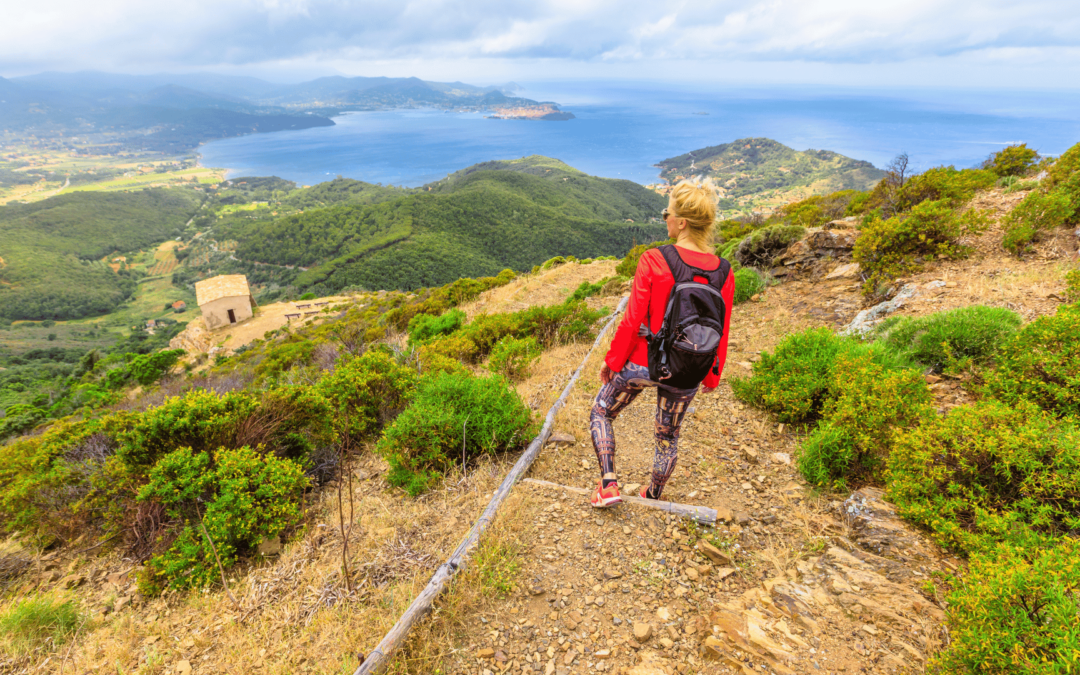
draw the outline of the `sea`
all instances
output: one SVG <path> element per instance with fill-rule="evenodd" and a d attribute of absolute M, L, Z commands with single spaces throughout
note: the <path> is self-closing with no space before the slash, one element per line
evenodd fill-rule
<path fill-rule="evenodd" d="M 750 137 L 768 137 L 798 150 L 829 150 L 883 167 L 900 153 L 906 153 L 915 171 L 943 165 L 970 168 L 1006 145 L 1023 142 L 1045 155 L 1058 155 L 1080 140 L 1080 91 L 1057 91 L 946 89 L 856 89 L 809 87 L 749 87 L 691 86 L 657 82 L 560 81 L 522 83 L 518 96 L 554 102 L 577 117 L 569 121 L 496 120 L 481 112 L 452 112 L 424 108 L 348 113 L 335 117 L 335 126 L 250 135 L 210 142 L 200 147 L 202 166 L 227 168 L 229 177 L 274 175 L 308 186 L 340 176 L 384 185 L 421 186 L 476 163 L 538 154 L 556 158 L 590 175 L 626 179 L 645 185 L 658 182 L 657 162 L 697 149 Z"/>

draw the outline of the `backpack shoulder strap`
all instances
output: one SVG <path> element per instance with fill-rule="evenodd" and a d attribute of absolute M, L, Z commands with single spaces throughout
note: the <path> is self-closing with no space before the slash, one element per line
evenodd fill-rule
<path fill-rule="evenodd" d="M 676 285 L 691 280 L 694 275 L 694 270 L 682 260 L 673 244 L 667 244 L 662 246 L 658 249 L 663 256 L 671 272 Z"/>

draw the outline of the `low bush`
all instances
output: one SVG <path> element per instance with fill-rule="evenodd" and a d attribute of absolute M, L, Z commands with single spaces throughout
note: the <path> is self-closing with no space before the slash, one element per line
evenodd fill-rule
<path fill-rule="evenodd" d="M 896 216 L 886 219 L 873 217 L 863 224 L 853 251 L 853 258 L 868 276 L 864 286 L 864 294 L 875 295 L 880 286 L 895 277 L 912 272 L 919 268 L 920 258 L 926 260 L 936 257 L 963 258 L 970 250 L 960 242 L 963 237 L 980 232 L 986 227 L 987 221 L 983 213 L 973 209 L 958 217 L 947 200 L 921 202 L 907 216 Z"/>
<path fill-rule="evenodd" d="M 505 379 L 499 376 L 479 377 L 447 373 L 440 373 L 422 381 L 414 401 L 387 429 L 377 449 L 390 463 L 389 481 L 414 495 L 424 492 L 448 469 L 483 454 L 491 454 L 516 447 L 529 440 L 535 431 L 528 408 Z"/>
<path fill-rule="evenodd" d="M 726 245 L 733 243 L 737 245 L 741 240 L 763 224 L 764 220 L 759 217 L 760 220 L 748 219 L 734 219 L 722 221 L 717 224 L 716 231 L 718 239 Z"/>
<path fill-rule="evenodd" d="M 418 314 L 409 321 L 408 328 L 408 344 L 417 345 L 425 343 L 437 337 L 450 334 L 456 331 L 465 323 L 466 317 L 465 313 L 458 309 L 451 309 L 437 316 L 430 314 Z"/>
<path fill-rule="evenodd" d="M 805 228 L 797 225 L 778 224 L 762 228 L 753 232 L 741 241 L 734 254 L 737 261 L 744 266 L 771 266 L 773 259 L 805 235 Z"/>
<path fill-rule="evenodd" d="M 1041 181 L 1033 179 L 1026 180 L 1015 178 L 1003 179 L 1004 193 L 1009 194 L 1017 192 L 1024 192 L 1036 189 L 1041 186 Z"/>
<path fill-rule="evenodd" d="M 929 529 L 937 542 L 964 552 L 991 550 L 1000 540 L 1028 547 L 1049 536 L 1055 536 L 1080 529 L 1080 430 L 1073 423 L 1060 421 L 1031 404 L 1021 400 L 1013 406 L 991 399 L 976 404 L 952 409 L 946 417 L 927 419 L 923 424 L 898 435 L 889 462 L 889 495 L 903 516 Z"/>
<path fill-rule="evenodd" d="M 990 171 L 999 177 L 1027 175 L 1038 160 L 1039 156 L 1038 152 L 1027 147 L 1025 143 L 1008 146 L 990 156 L 983 164 L 982 168 Z"/>
<path fill-rule="evenodd" d="M 748 267 L 744 267 L 737 269 L 734 273 L 735 281 L 734 304 L 737 305 L 747 301 L 756 294 L 764 290 L 766 285 L 760 274 L 756 269 Z"/>
<path fill-rule="evenodd" d="M 933 168 L 912 177 L 906 181 L 900 191 L 896 212 L 910 211 L 924 202 L 943 201 L 950 207 L 956 208 L 971 200 L 977 191 L 992 188 L 999 177 L 991 171 L 979 169 L 970 169 L 958 170 L 951 166 Z"/>
<path fill-rule="evenodd" d="M 290 460 L 259 453 L 246 446 L 238 449 L 222 448 L 214 452 L 194 452 L 188 447 L 178 448 L 161 459 L 149 472 L 149 482 L 139 491 L 139 500 L 163 504 L 169 517 L 183 524 L 183 528 L 168 550 L 150 560 L 139 579 L 140 590 L 151 595 L 161 591 L 166 585 L 175 588 L 201 587 L 219 580 L 218 559 L 225 570 L 234 565 L 240 552 L 254 548 L 262 540 L 280 535 L 300 522 L 303 491 L 309 484 L 299 465 Z"/>
<path fill-rule="evenodd" d="M 583 281 L 573 293 L 567 298 L 566 302 L 573 302 L 582 301 L 589 297 L 600 294 L 609 279 L 605 278 L 595 283 L 591 283 L 587 281 Z"/>
<path fill-rule="evenodd" d="M 831 221 L 845 217 L 849 205 L 858 193 L 854 190 L 845 190 L 825 195 L 814 195 L 803 200 L 786 205 L 780 209 L 780 213 L 785 221 L 790 224 L 801 226 L 805 228 L 821 227 Z"/>
<path fill-rule="evenodd" d="M 488 365 L 488 369 L 494 374 L 501 375 L 512 381 L 519 381 L 528 377 L 531 365 L 541 355 L 541 347 L 534 337 L 522 338 L 503 337 L 492 350 Z"/>
<path fill-rule="evenodd" d="M 930 391 L 919 372 L 909 369 L 893 369 L 875 360 L 873 353 L 867 350 L 852 350 L 838 353 L 831 375 L 831 384 L 822 412 L 823 421 L 801 447 L 798 458 L 798 468 L 810 483 L 844 489 L 850 483 L 881 482 L 883 468 L 891 450 L 895 431 L 918 424 L 932 413 Z"/>
<path fill-rule="evenodd" d="M 641 256 L 648 250 L 656 248 L 667 243 L 674 243 L 667 239 L 666 241 L 659 241 L 648 244 L 637 245 L 630 250 L 615 269 L 615 274 L 628 278 L 634 278 Z"/>
<path fill-rule="evenodd" d="M 592 328 L 598 319 L 608 313 L 607 309 L 591 310 L 583 301 L 568 301 L 557 305 L 531 307 L 517 312 L 480 315 L 454 333 L 435 340 L 425 345 L 428 351 L 470 362 L 479 361 L 489 354 L 497 342 L 507 337 L 522 339 L 533 337 L 545 348 L 592 336 Z"/>
<path fill-rule="evenodd" d="M 1054 315 L 1039 317 L 1022 328 L 1004 344 L 997 356 L 997 367 L 986 375 L 986 387 L 989 394 L 1008 403 L 1029 401 L 1058 416 L 1071 416 L 1080 420 L 1080 305 L 1062 305 Z"/>
<path fill-rule="evenodd" d="M 1080 541 L 1068 537 L 1043 550 L 1023 549 L 1006 545 L 973 556 L 962 581 L 956 584 L 947 598 L 950 643 L 947 649 L 933 659 L 928 668 L 928 673 L 973 675 L 988 673 L 1060 674 L 1075 673 L 1080 666 L 1080 634 L 1077 630 L 1077 618 L 1080 614 Z"/>
<path fill-rule="evenodd" d="M 1003 218 L 1004 233 L 1003 244 L 1004 248 L 1014 254 L 1019 255 L 1030 249 L 1030 244 L 1038 240 L 1043 233 L 1064 224 L 1072 217 L 1075 207 L 1067 195 L 1058 191 L 1046 192 L 1037 190 L 1030 193 Z"/>
<path fill-rule="evenodd" d="M 7 653 L 22 654 L 37 649 L 52 649 L 60 645 L 76 632 L 80 624 L 79 611 L 73 602 L 48 595 L 36 595 L 13 602 L 0 616 L 0 637 Z"/>
<path fill-rule="evenodd" d="M 728 260 L 732 266 L 733 270 L 737 267 L 738 263 L 734 258 L 734 252 L 741 242 L 741 238 L 720 244 L 715 247 L 715 254 L 719 257 Z"/>
<path fill-rule="evenodd" d="M 1080 304 L 1080 269 L 1069 270 L 1065 275 L 1066 291 L 1066 298 L 1069 303 L 1076 304 Z"/>
<path fill-rule="evenodd" d="M 219 395 L 209 390 L 192 390 L 181 396 L 168 399 L 160 406 L 149 409 L 134 419 L 130 427 L 119 434 L 118 458 L 133 471 L 143 471 L 177 447 L 189 446 L 197 452 L 211 451 L 223 446 L 262 445 L 269 451 L 289 456 L 296 443 L 296 435 L 311 434 L 323 437 L 327 432 L 325 426 L 328 416 L 326 402 L 316 391 L 306 387 L 278 387 L 261 392 L 233 391 Z"/>
<path fill-rule="evenodd" d="M 1017 313 L 1009 309 L 980 306 L 969 306 L 918 317 L 896 317 L 883 322 L 874 332 L 882 336 L 886 345 L 914 361 L 939 372 L 947 369 L 957 373 L 974 365 L 987 365 L 1001 347 L 1020 327 L 1022 320 Z"/>
<path fill-rule="evenodd" d="M 1062 187 L 1069 183 L 1071 179 L 1080 174 L 1080 143 L 1077 143 L 1060 156 L 1048 169 L 1045 184 L 1048 189 Z"/>
<path fill-rule="evenodd" d="M 516 273 L 509 269 L 504 269 L 496 277 L 483 277 L 478 279 L 462 278 L 444 286 L 423 291 L 421 300 L 401 305 L 385 311 L 382 320 L 386 325 L 404 331 L 415 316 L 421 314 L 441 315 L 447 310 L 473 299 L 484 291 L 505 285 L 516 278 Z"/>
<path fill-rule="evenodd" d="M 369 350 L 360 357 L 348 359 L 336 367 L 334 371 L 325 375 L 314 387 L 315 391 L 328 402 L 339 437 L 347 432 L 349 442 L 357 442 L 373 437 L 408 406 L 414 394 L 417 382 L 417 374 L 415 370 L 399 363 L 388 352 L 377 350 Z"/>
<path fill-rule="evenodd" d="M 780 422 L 795 423 L 811 421 L 821 416 L 823 409 L 833 390 L 832 373 L 839 354 L 865 352 L 877 363 L 889 369 L 897 369 L 908 365 L 900 356 L 878 344 L 864 344 L 850 338 L 838 336 L 825 327 L 788 335 L 777 346 L 773 354 L 763 353 L 760 362 L 754 364 L 752 377 L 731 380 L 731 387 L 738 398 L 747 403 L 774 413 Z"/>

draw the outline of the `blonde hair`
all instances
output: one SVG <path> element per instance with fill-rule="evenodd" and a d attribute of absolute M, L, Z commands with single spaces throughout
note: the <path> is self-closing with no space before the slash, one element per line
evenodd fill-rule
<path fill-rule="evenodd" d="M 686 220 L 690 238 L 700 247 L 707 250 L 711 249 L 712 240 L 717 208 L 717 192 L 709 177 L 701 177 L 681 181 L 669 192 L 675 206 L 675 215 Z"/>

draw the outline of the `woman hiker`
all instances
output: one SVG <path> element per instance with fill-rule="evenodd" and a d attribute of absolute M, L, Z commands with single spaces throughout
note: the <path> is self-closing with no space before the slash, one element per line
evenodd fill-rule
<path fill-rule="evenodd" d="M 591 499 L 592 507 L 606 507 L 622 503 L 614 463 L 616 445 L 612 424 L 619 414 L 648 386 L 657 389 L 657 409 L 655 423 L 655 454 L 650 484 L 641 489 L 641 498 L 659 499 L 677 463 L 679 428 L 700 385 L 707 394 L 717 388 L 726 357 L 735 283 L 728 264 L 712 253 L 711 241 L 716 214 L 716 198 L 710 186 L 683 181 L 671 191 L 668 206 L 663 212 L 668 234 L 676 243 L 666 255 L 678 254 L 672 261 L 684 277 L 691 273 L 694 282 L 719 285 L 724 310 L 723 329 L 712 367 L 699 385 L 682 381 L 680 389 L 650 378 L 648 338 L 640 336 L 647 329 L 655 334 L 661 327 L 676 278 L 661 249 L 650 249 L 641 256 L 633 282 L 626 314 L 618 327 L 600 372 L 602 386 L 591 412 L 591 437 L 602 475 Z"/>

